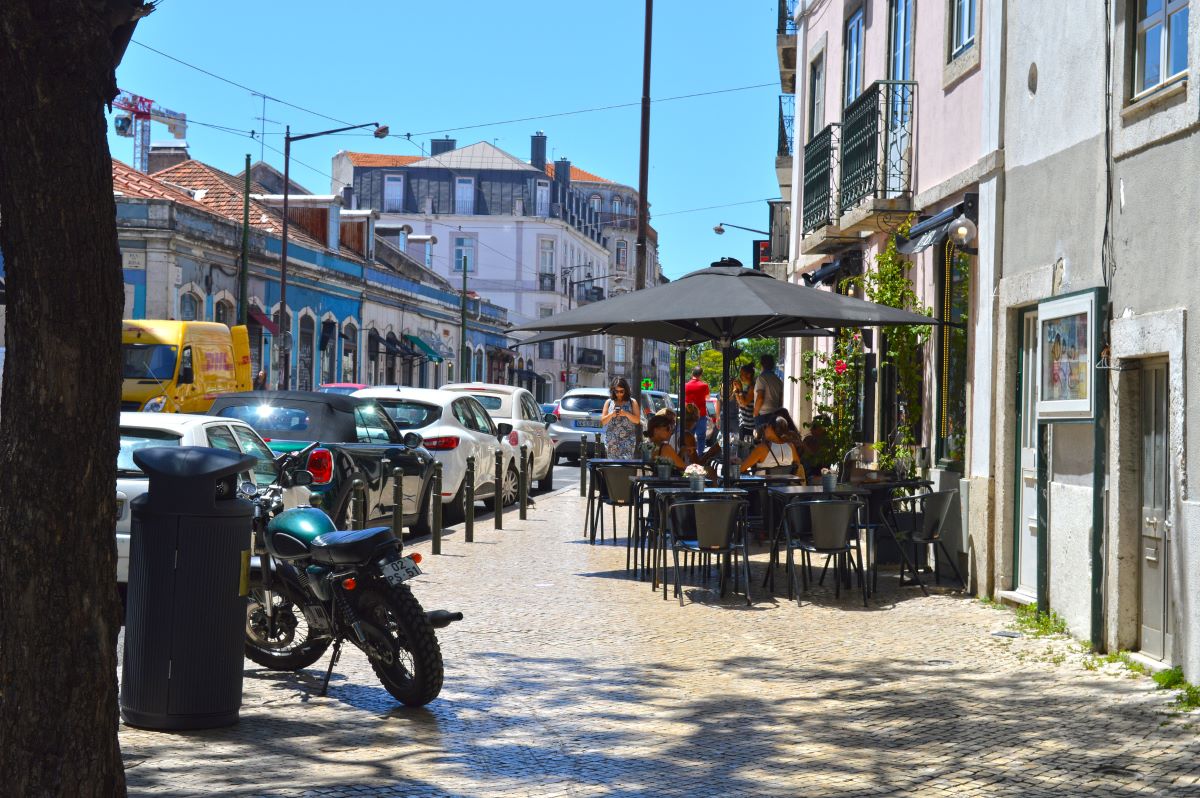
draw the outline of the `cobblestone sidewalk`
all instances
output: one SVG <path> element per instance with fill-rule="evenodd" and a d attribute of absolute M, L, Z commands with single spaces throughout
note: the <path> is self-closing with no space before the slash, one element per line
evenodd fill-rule
<path fill-rule="evenodd" d="M 508 512 L 502 533 L 478 522 L 475 544 L 464 543 L 459 528 L 445 540 L 443 557 L 428 557 L 414 590 L 426 608 L 461 609 L 467 620 L 439 633 L 448 668 L 442 697 L 423 710 L 402 709 L 380 688 L 361 653 L 346 650 L 326 698 L 314 697 L 326 660 L 300 674 L 265 672 L 247 661 L 241 722 L 229 729 L 183 734 L 120 729 L 130 791 L 136 795 L 317 796 L 927 796 L 1200 795 L 1200 746 L 1191 715 L 1178 715 L 1149 679 L 1083 669 L 1070 640 L 996 638 L 1012 616 L 953 594 L 923 596 L 886 579 L 869 609 L 857 597 L 816 592 L 801 606 L 757 591 L 752 608 L 739 596 L 718 597 L 695 578 L 683 607 L 626 576 L 624 545 L 591 546 L 581 539 L 582 500 L 570 489 L 540 498 L 524 523 Z M 760 584 L 766 557 L 757 556 L 754 583 Z"/>

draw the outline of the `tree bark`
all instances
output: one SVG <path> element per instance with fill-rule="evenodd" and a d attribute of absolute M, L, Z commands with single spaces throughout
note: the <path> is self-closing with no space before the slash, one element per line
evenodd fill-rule
<path fill-rule="evenodd" d="M 114 88 L 113 3 L 96 0 L 2 0 L 0 6 L 0 234 L 7 278 L 6 360 L 0 421 L 0 610 L 0 750 L 4 766 L 1 793 L 9 795 L 124 795 L 125 784 L 117 733 L 116 642 L 121 621 L 115 580 L 115 487 L 120 391 L 120 328 L 124 293 L 103 108 Z M 121 0 L 130 9 L 141 1 Z"/>

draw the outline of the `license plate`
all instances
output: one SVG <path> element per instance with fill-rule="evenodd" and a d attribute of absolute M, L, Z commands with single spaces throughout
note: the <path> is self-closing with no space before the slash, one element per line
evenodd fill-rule
<path fill-rule="evenodd" d="M 421 571 L 415 562 L 409 557 L 404 557 L 397 560 L 383 564 L 382 571 L 390 585 L 395 586 L 415 577 L 421 575 Z"/>
<path fill-rule="evenodd" d="M 586 419 L 581 420 L 576 420 L 574 424 L 576 428 L 597 429 L 603 428 L 601 424 L 598 420 Z"/>

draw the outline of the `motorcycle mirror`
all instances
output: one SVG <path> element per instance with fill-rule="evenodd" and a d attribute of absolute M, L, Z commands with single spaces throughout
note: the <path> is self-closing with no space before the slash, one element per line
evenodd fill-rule
<path fill-rule="evenodd" d="M 309 471 L 300 469 L 292 473 L 291 481 L 293 486 L 306 486 L 311 485 L 314 481 L 314 475 Z"/>
<path fill-rule="evenodd" d="M 413 432 L 406 432 L 403 437 L 403 442 L 406 447 L 412 449 L 423 447 L 423 438 L 420 434 Z"/>
<path fill-rule="evenodd" d="M 241 497 L 247 499 L 252 499 L 256 497 L 259 492 L 255 483 L 251 481 L 245 481 L 240 484 L 238 491 Z"/>

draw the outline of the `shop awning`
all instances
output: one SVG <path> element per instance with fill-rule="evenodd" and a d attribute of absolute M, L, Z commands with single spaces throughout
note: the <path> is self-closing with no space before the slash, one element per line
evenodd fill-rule
<path fill-rule="evenodd" d="M 404 333 L 403 337 L 415 350 L 414 354 L 424 357 L 431 362 L 436 363 L 444 362 L 442 356 L 430 345 L 418 336 Z"/>
<path fill-rule="evenodd" d="M 840 257 L 822 266 L 814 272 L 802 275 L 805 282 L 808 286 L 820 284 L 832 285 L 841 277 L 862 274 L 863 255 L 861 250 L 851 250 Z"/>
<path fill-rule="evenodd" d="M 249 318 L 258 324 L 272 335 L 278 335 L 278 328 L 276 324 L 259 309 L 255 306 L 249 304 L 248 309 L 248 314 Z"/>
<path fill-rule="evenodd" d="M 947 231 L 959 216 L 965 214 L 974 219 L 974 200 L 970 200 L 973 195 L 968 195 L 968 199 L 914 224 L 906 237 L 897 237 L 897 251 L 903 254 L 916 254 L 933 245 L 946 235 Z"/>
<path fill-rule="evenodd" d="M 330 341 L 336 341 L 338 330 L 338 322 L 330 320 L 326 320 L 321 323 L 320 349 L 324 350 Z"/>
<path fill-rule="evenodd" d="M 402 341 L 398 340 L 393 337 L 389 337 L 381 340 L 387 354 L 394 357 L 410 358 L 416 356 L 416 353 Z"/>

